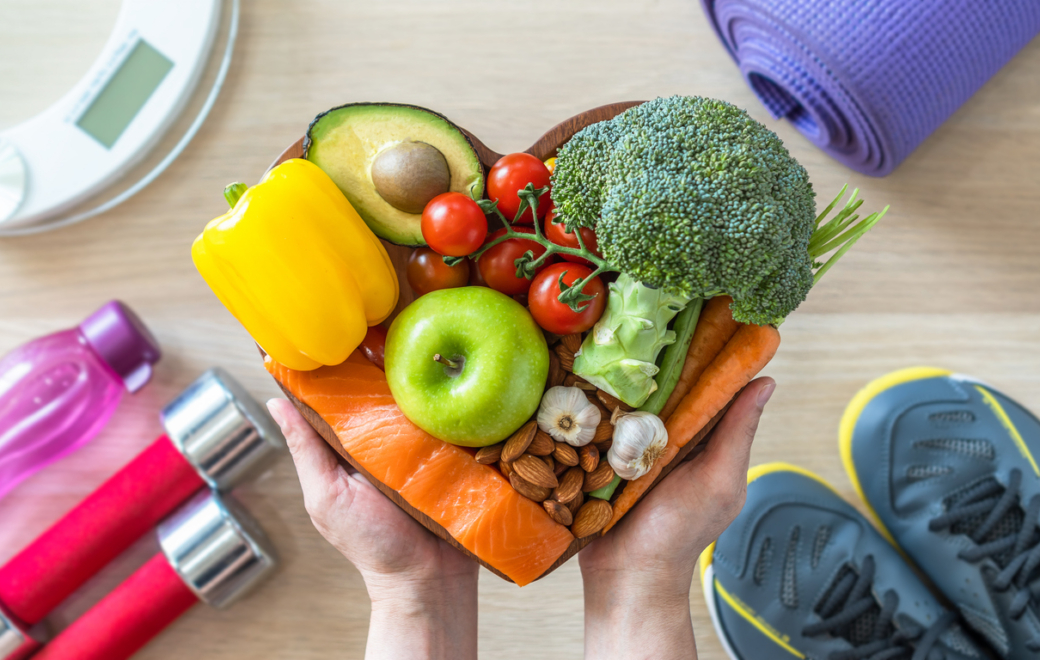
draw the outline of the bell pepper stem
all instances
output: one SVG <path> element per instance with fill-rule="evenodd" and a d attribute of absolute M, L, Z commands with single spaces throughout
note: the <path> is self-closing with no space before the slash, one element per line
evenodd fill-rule
<path fill-rule="evenodd" d="M 230 207 L 234 208 L 241 197 L 249 187 L 246 184 L 241 182 L 236 182 L 225 187 L 224 192 L 224 196 Z"/>

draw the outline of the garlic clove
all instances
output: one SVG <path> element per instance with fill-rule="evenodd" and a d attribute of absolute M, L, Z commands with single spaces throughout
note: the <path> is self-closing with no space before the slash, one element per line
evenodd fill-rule
<path fill-rule="evenodd" d="M 614 426 L 613 442 L 607 453 L 607 460 L 617 475 L 626 480 L 636 479 L 646 474 L 663 454 L 667 446 L 668 435 L 662 419 L 653 414 L 642 410 L 629 413 L 612 415 Z"/>
<path fill-rule="evenodd" d="M 536 419 L 539 427 L 556 440 L 577 447 L 583 446 L 592 441 L 601 418 L 600 408 L 589 401 L 582 390 L 575 387 L 555 386 L 547 390 L 543 396 Z"/>

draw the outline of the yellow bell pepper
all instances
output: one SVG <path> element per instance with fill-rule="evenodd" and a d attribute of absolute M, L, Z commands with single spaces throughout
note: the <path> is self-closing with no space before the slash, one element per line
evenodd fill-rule
<path fill-rule="evenodd" d="M 244 184 L 233 184 L 224 191 L 232 210 L 208 223 L 192 245 L 192 257 L 197 269 L 220 300 L 274 360 L 294 370 L 310 370 L 343 362 L 361 343 L 369 325 L 376 325 L 388 317 L 395 307 L 400 293 L 397 275 L 384 247 L 325 172 L 308 160 L 291 159 L 275 167 L 257 185 L 247 189 Z"/>

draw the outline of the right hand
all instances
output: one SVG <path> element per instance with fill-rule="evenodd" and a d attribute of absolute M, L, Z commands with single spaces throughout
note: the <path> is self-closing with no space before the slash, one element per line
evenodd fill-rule
<path fill-rule="evenodd" d="M 740 512 L 746 497 L 750 449 L 763 410 L 776 385 L 771 378 L 759 378 L 748 385 L 717 426 L 702 452 L 676 468 L 608 533 L 585 548 L 578 556 L 585 585 L 586 658 L 619 657 L 696 658 L 689 606 L 689 596 L 697 561 L 702 551 L 719 536 Z"/>

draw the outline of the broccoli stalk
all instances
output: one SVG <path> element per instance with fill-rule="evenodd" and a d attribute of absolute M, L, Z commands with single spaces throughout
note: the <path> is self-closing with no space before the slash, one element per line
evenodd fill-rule
<path fill-rule="evenodd" d="M 574 373 L 628 404 L 638 408 L 658 387 L 654 377 L 660 371 L 655 362 L 660 349 L 676 342 L 676 333 L 667 327 L 673 317 L 685 308 L 690 299 L 663 290 L 647 287 L 626 274 L 621 274 L 615 282 L 610 283 L 606 309 L 581 346 L 574 363 Z"/>

